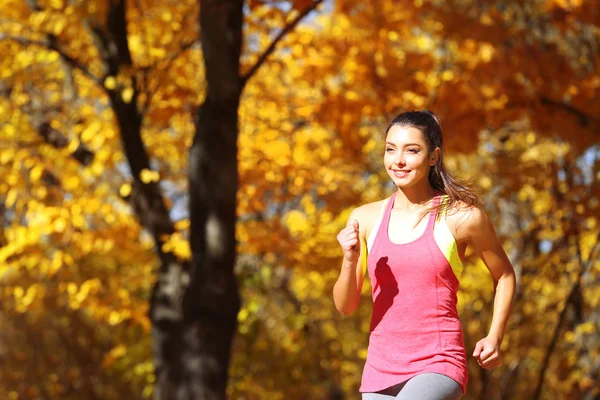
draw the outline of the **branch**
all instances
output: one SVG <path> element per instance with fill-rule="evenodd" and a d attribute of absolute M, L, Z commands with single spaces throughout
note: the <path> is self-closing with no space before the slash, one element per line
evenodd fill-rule
<path fill-rule="evenodd" d="M 58 149 L 66 148 L 69 144 L 69 139 L 57 130 L 51 127 L 49 123 L 42 123 L 38 129 L 39 135 L 43 138 L 45 142 Z M 94 153 L 83 144 L 81 142 L 72 155 L 81 165 L 86 166 L 90 165 L 94 158 Z"/>
<path fill-rule="evenodd" d="M 165 62 L 169 62 L 167 69 L 171 62 L 178 58 L 182 54 L 191 47 L 199 41 L 196 39 L 191 41 L 184 43 L 179 50 L 166 57 L 161 59 L 150 65 L 140 68 L 143 71 L 148 71 L 157 68 L 161 63 Z"/>
<path fill-rule="evenodd" d="M 48 42 L 34 40 L 2 33 L 0 33 L 0 40 L 12 40 L 24 46 L 35 45 L 51 50 L 56 51 L 61 57 L 65 61 L 71 66 L 79 70 L 91 79 L 98 85 L 102 86 L 100 79 L 92 73 L 90 71 L 84 64 L 67 54 L 60 48 L 55 40 L 51 40 Z"/>
<path fill-rule="evenodd" d="M 143 182 L 140 175 L 143 170 L 151 169 L 149 156 L 141 134 L 143 118 L 137 107 L 137 99 L 139 95 L 136 76 L 132 75 L 133 96 L 129 102 L 124 101 L 117 90 L 107 90 L 108 96 L 119 127 L 121 141 L 128 165 L 134 180 L 132 196 L 129 200 L 141 225 L 150 232 L 156 244 L 158 254 L 164 264 L 168 264 L 174 257 L 162 251 L 162 245 L 165 241 L 164 236 L 173 233 L 174 229 L 159 183 L 155 182 Z M 110 31 L 110 35 L 105 38 L 107 46 L 115 46 L 116 51 L 111 50 L 113 59 L 111 67 L 116 74 L 123 68 L 133 67 L 132 57 L 129 49 L 126 19 L 126 10 L 127 2 L 123 0 L 112 1 L 112 6 L 108 11 L 106 31 L 99 31 L 99 35 Z"/>
<path fill-rule="evenodd" d="M 109 34 L 107 39 L 112 39 L 112 43 L 116 48 L 117 54 L 116 52 L 118 66 L 133 66 L 133 60 L 129 46 L 127 26 L 126 9 L 127 5 L 125 0 L 118 0 L 116 1 L 112 1 L 111 7 L 109 8 L 106 28 L 108 30 Z"/>
<path fill-rule="evenodd" d="M 187 50 L 191 47 L 198 42 L 198 40 L 194 40 L 183 44 L 180 49 L 176 52 L 150 65 L 140 68 L 143 75 L 145 95 L 146 95 L 146 99 L 145 103 L 140 112 L 143 115 L 145 115 L 150 106 L 152 99 L 160 87 L 160 84 L 157 84 L 153 91 L 148 88 L 147 80 L 147 76 L 150 71 L 157 68 L 162 62 L 167 62 L 167 65 L 161 68 L 168 71 L 174 61 Z"/>
<path fill-rule="evenodd" d="M 87 20 L 87 24 L 95 46 L 106 68 L 102 80 L 109 76 L 114 76 L 118 74 L 119 70 L 119 61 L 118 50 L 113 40 L 103 27 L 94 19 Z"/>
<path fill-rule="evenodd" d="M 572 287 L 564 306 L 559 316 L 558 321 L 552 336 L 549 347 L 544 357 L 540 371 L 538 375 L 538 379 L 536 389 L 533 398 L 535 400 L 540 399 L 542 392 L 546 372 L 549 366 L 550 358 L 553 353 L 559 338 L 559 334 L 567 313 L 569 306 L 575 298 L 577 291 L 580 290 L 580 282 L 578 281 Z"/>
<path fill-rule="evenodd" d="M 254 74 L 266 60 L 269 56 L 274 51 L 277 44 L 284 36 L 294 29 L 297 24 L 307 15 L 323 2 L 323 0 L 314 0 L 312 5 L 308 7 L 302 12 L 291 22 L 277 35 L 273 41 L 247 73 L 241 78 L 242 82 L 242 88 L 246 83 Z"/>
<path fill-rule="evenodd" d="M 578 118 L 581 126 L 585 128 L 590 128 L 597 133 L 600 133 L 600 123 L 597 119 L 590 115 L 566 103 L 553 100 L 547 97 L 542 97 L 540 100 L 541 105 L 546 106 L 554 107 L 562 110 Z"/>
<path fill-rule="evenodd" d="M 539 375 L 534 397 L 535 400 L 539 399 L 541 395 L 546 372 L 549 366 L 550 357 L 553 353 L 559 338 L 559 334 L 567 313 L 569 306 L 575 303 L 580 295 L 580 291 L 582 287 L 581 279 L 591 266 L 594 254 L 600 246 L 600 232 L 596 243 L 590 253 L 589 258 L 585 264 L 583 264 L 580 252 L 580 247 L 577 245 L 578 257 L 580 261 L 580 268 L 576 282 L 572 287 L 564 306 L 559 316 L 558 322 L 556 326 L 547 352 L 544 358 Z"/>
<path fill-rule="evenodd" d="M 590 252 L 588 256 L 588 260 L 586 262 L 584 266 L 584 268 L 586 271 L 590 270 L 592 266 L 592 262 L 597 259 L 596 253 L 600 252 L 600 232 L 599 232 L 596 238 L 596 242 Z"/>

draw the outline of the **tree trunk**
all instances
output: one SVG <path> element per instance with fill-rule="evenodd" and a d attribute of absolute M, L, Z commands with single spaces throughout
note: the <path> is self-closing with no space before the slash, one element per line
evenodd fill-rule
<path fill-rule="evenodd" d="M 183 262 L 161 249 L 166 237 L 174 231 L 158 182 L 142 182 L 141 171 L 150 168 L 149 158 L 141 137 L 142 117 L 137 104 L 138 93 L 135 77 L 132 77 L 133 98 L 125 100 L 120 88 L 106 89 L 120 129 L 123 146 L 134 181 L 130 201 L 143 227 L 153 236 L 161 265 L 150 303 L 150 312 L 156 380 L 154 398 L 158 400 L 225 399 L 231 346 L 236 329 L 240 301 L 234 273 L 235 251 L 236 196 L 238 185 L 237 157 L 238 109 L 243 82 L 239 75 L 243 17 L 243 0 L 201 0 L 200 27 L 206 74 L 206 100 L 198 109 L 194 141 L 189 153 L 190 229 L 191 262 Z M 107 31 L 97 26 L 93 30 L 107 67 L 107 76 L 117 75 L 123 67 L 131 67 L 132 59 L 129 51 L 126 24 L 126 1 L 120 0 L 113 3 L 107 18 Z"/>
<path fill-rule="evenodd" d="M 160 300 L 162 296 L 155 296 L 153 319 L 153 328 L 157 380 L 154 399 L 166 400 L 177 399 L 225 399 L 231 346 L 236 329 L 240 301 L 234 273 L 235 251 L 236 198 L 238 183 L 237 158 L 238 108 L 242 86 L 239 74 L 239 63 L 242 38 L 243 0 L 201 0 L 200 13 L 201 38 L 206 72 L 206 100 L 197 110 L 196 132 L 189 156 L 190 221 L 191 225 L 190 240 L 192 259 L 188 285 L 183 288 L 180 311 L 172 310 Z M 185 285 L 187 272 L 173 263 L 168 268 L 173 272 L 164 276 L 181 277 Z M 171 288 L 176 292 L 178 288 L 176 277 Z"/>

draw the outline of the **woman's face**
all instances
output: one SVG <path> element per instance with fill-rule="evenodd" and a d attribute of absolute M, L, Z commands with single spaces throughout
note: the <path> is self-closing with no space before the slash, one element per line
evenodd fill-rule
<path fill-rule="evenodd" d="M 413 127 L 394 125 L 389 130 L 386 139 L 386 144 L 384 158 L 384 164 L 387 172 L 397 187 L 407 187 L 412 186 L 423 179 L 427 182 L 429 169 L 437 161 L 438 149 L 430 155 L 425 137 L 420 130 Z"/>

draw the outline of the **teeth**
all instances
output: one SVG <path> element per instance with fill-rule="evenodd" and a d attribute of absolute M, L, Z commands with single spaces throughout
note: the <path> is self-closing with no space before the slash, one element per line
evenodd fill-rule
<path fill-rule="evenodd" d="M 396 176 L 403 177 L 409 173 L 411 171 L 393 171 Z"/>

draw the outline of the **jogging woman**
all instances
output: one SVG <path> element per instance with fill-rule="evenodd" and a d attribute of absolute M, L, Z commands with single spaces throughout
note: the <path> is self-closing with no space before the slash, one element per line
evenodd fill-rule
<path fill-rule="evenodd" d="M 465 394 L 468 379 L 467 362 L 462 329 L 456 306 L 459 281 L 463 268 L 462 260 L 467 246 L 471 247 L 486 265 L 495 283 L 494 313 L 488 335 L 477 342 L 473 355 L 481 367 L 488 370 L 497 367 L 501 360 L 500 349 L 515 290 L 515 277 L 513 268 L 501 245 L 487 216 L 479 207 L 479 201 L 474 192 L 447 173 L 443 161 L 442 131 L 437 117 L 427 110 L 407 112 L 399 115 L 387 127 L 384 166 L 398 190 L 387 199 L 358 207 L 351 212 L 347 225 L 337 236 L 344 255 L 341 270 L 333 292 L 336 308 L 345 315 L 353 313 L 358 305 L 366 268 L 372 285 L 373 310 L 370 328 L 369 345 L 360 388 L 363 400 L 398 399 L 423 400 L 457 400 Z"/>

